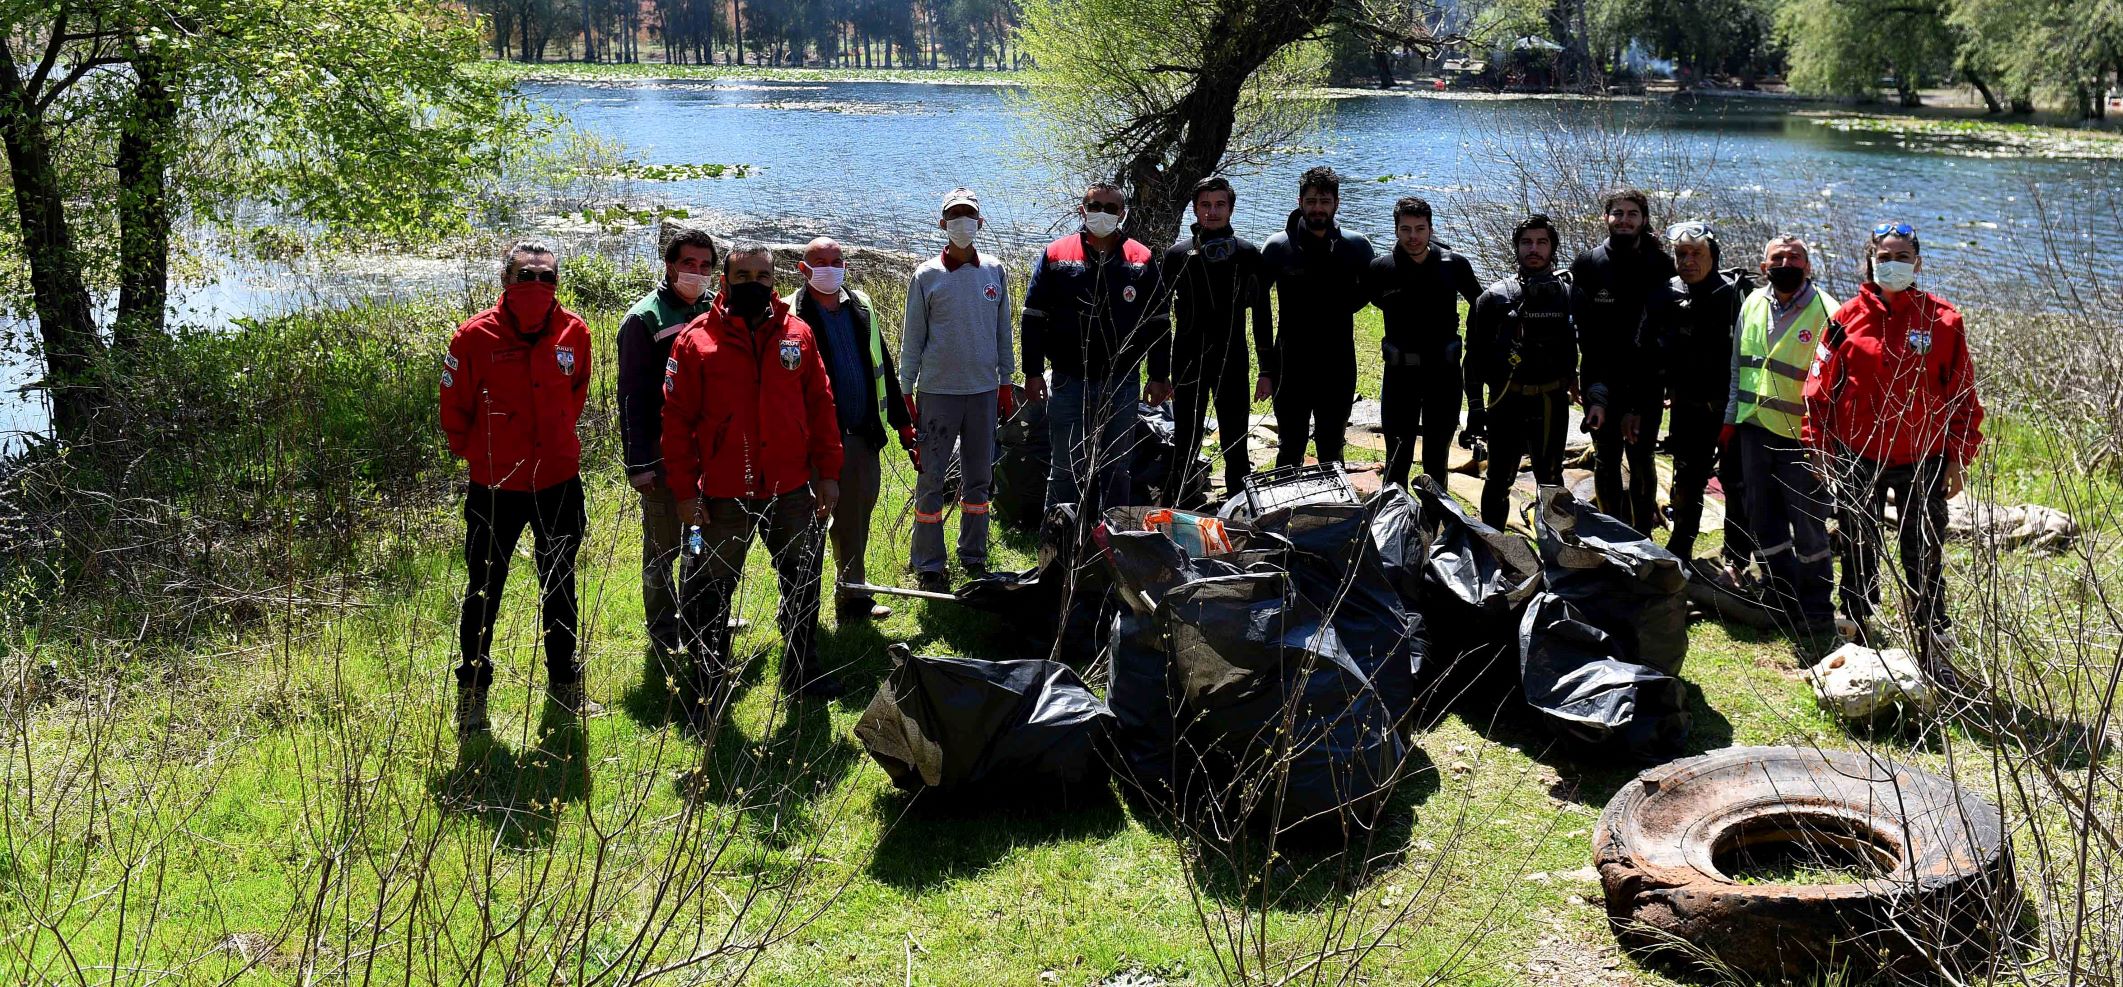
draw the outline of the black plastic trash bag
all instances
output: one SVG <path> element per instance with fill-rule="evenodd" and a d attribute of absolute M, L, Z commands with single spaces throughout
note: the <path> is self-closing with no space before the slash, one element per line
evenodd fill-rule
<path fill-rule="evenodd" d="M 854 734 L 899 788 L 909 791 L 965 792 L 1005 789 L 1066 794 L 1069 790 L 1102 785 L 1107 773 L 1097 750 L 1114 718 L 1069 667 L 1046 660 L 989 661 L 965 658 L 915 656 L 902 644 L 889 648 L 895 666 L 855 726 Z"/>
<path fill-rule="evenodd" d="M 1442 704 L 1464 696 L 1485 701 L 1507 695 L 1517 684 L 1518 627 L 1527 602 L 1540 589 L 1542 577 L 1537 557 L 1521 537 L 1492 528 L 1466 512 L 1450 493 L 1426 475 L 1415 478 L 1416 519 L 1425 534 L 1425 555 L 1412 598 L 1406 575 L 1394 580 L 1405 606 L 1424 615 L 1430 646 L 1419 689 Z M 1404 514 L 1386 509 L 1374 510 L 1373 542 L 1405 541 Z"/>
<path fill-rule="evenodd" d="M 1079 522 L 1075 504 L 1062 504 L 1049 511 L 1040 529 L 1037 565 L 1023 572 L 998 572 L 966 583 L 955 591 L 963 605 L 997 616 L 1031 656 L 1083 662 L 1096 654 L 1100 615 L 1111 593 L 1111 579 L 1106 565 L 1098 557 L 1081 558 Z"/>
<path fill-rule="evenodd" d="M 1643 760 L 1664 761 L 1684 751 L 1691 723 L 1684 683 L 1673 675 L 1624 659 L 1620 641 L 1588 621 L 1573 603 L 1558 594 L 1542 593 L 1529 605 L 1520 629 L 1521 675 L 1526 701 L 1566 734 L 1588 744 L 1611 747 Z"/>
<path fill-rule="evenodd" d="M 1253 522 L 1257 533 L 1282 536 L 1291 546 L 1286 564 L 1295 589 L 1314 612 L 1327 614 L 1334 633 L 1365 676 L 1371 680 L 1396 720 L 1410 712 L 1416 679 L 1427 652 L 1424 617 L 1404 604 L 1371 535 L 1371 511 L 1362 505 L 1310 504 L 1270 512 Z"/>
<path fill-rule="evenodd" d="M 1182 509 L 1194 509 L 1207 504 L 1207 481 L 1209 462 L 1195 450 L 1179 450 L 1176 445 L 1177 428 L 1171 404 L 1153 405 L 1139 403 L 1134 431 L 1128 451 L 1128 470 L 1130 481 L 1130 504 L 1165 503 L 1164 490 L 1171 478 L 1170 471 L 1174 462 L 1184 455 L 1193 465 L 1181 479 L 1186 488 L 1169 501 Z"/>
<path fill-rule="evenodd" d="M 1020 531 L 1031 530 L 1043 523 L 1049 469 L 1052 461 L 1047 422 L 1047 402 L 1028 402 L 1021 396 L 1012 416 L 998 426 L 997 439 L 1001 451 L 994 465 L 991 499 L 993 515 L 1003 524 Z"/>
<path fill-rule="evenodd" d="M 1682 560 L 1619 521 L 1572 497 L 1566 490 L 1542 489 L 1536 521 L 1545 590 L 1572 602 L 1585 621 L 1614 637 L 1622 659 L 1648 665 L 1670 674 L 1680 673 L 1688 647 L 1687 571 Z"/>
<path fill-rule="evenodd" d="M 1330 621 L 1309 607 L 1284 573 L 1262 572 L 1193 581 L 1166 593 L 1157 616 L 1167 630 L 1171 659 L 1168 687 L 1182 717 L 1176 760 L 1178 770 L 1200 769 L 1207 783 L 1203 790 L 1236 814 L 1272 821 L 1276 829 L 1369 827 L 1406 754 L 1395 713 Z"/>

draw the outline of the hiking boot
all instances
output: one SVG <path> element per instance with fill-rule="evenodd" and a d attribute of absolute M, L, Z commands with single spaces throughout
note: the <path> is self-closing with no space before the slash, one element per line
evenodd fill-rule
<path fill-rule="evenodd" d="M 917 574 L 917 587 L 921 590 L 926 592 L 947 593 L 952 592 L 949 577 L 942 571 L 924 571 Z"/>
<path fill-rule="evenodd" d="M 488 691 L 486 687 L 459 685 L 456 712 L 456 728 L 460 742 L 488 733 L 491 729 L 488 714 Z"/>
<path fill-rule="evenodd" d="M 965 576 L 969 581 L 986 578 L 990 573 L 988 566 L 983 562 L 967 562 L 961 564 Z"/>
<path fill-rule="evenodd" d="M 572 716 L 585 719 L 597 717 L 605 713 L 605 706 L 587 697 L 584 683 L 579 679 L 573 682 L 548 686 L 548 699 Z"/>

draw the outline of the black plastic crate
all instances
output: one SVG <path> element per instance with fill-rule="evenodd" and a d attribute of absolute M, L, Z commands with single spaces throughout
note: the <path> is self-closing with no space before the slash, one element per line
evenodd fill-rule
<path fill-rule="evenodd" d="M 1356 504 L 1360 502 L 1343 469 L 1336 462 L 1275 468 L 1249 475 L 1242 481 L 1248 516 L 1258 516 L 1280 508 L 1311 504 Z"/>

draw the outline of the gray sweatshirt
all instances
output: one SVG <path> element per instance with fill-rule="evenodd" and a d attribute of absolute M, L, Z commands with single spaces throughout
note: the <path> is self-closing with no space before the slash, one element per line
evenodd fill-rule
<path fill-rule="evenodd" d="M 902 389 L 910 393 L 921 392 L 948 395 L 971 395 L 993 391 L 1009 383 L 1016 370 L 1010 300 L 1005 268 L 995 258 L 977 254 L 975 260 L 948 271 L 941 257 L 932 257 L 916 268 L 909 287 L 899 365 Z"/>

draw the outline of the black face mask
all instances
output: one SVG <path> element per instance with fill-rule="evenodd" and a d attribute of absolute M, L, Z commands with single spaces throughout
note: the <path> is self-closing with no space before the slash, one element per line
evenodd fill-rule
<path fill-rule="evenodd" d="M 1796 266 L 1779 266 L 1769 268 L 1767 272 L 1768 279 L 1773 288 L 1780 292 L 1789 293 L 1797 290 L 1806 280 L 1806 269 Z"/>
<path fill-rule="evenodd" d="M 764 282 L 743 282 L 728 285 L 725 290 L 727 307 L 730 312 L 741 317 L 750 318 L 763 313 L 769 308 L 773 295 L 771 286 Z"/>

